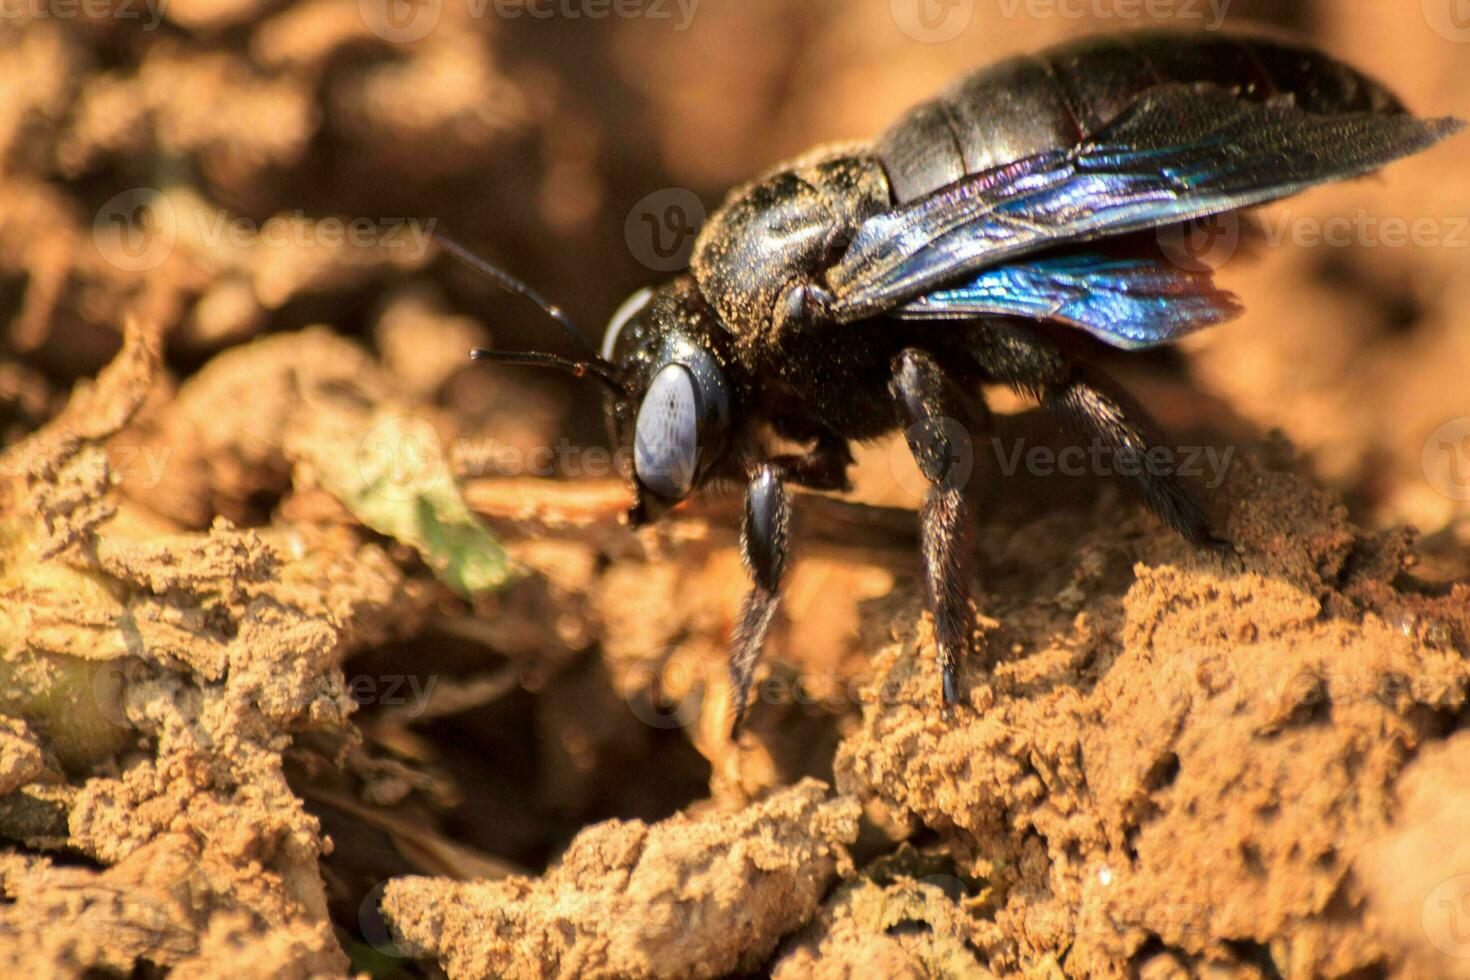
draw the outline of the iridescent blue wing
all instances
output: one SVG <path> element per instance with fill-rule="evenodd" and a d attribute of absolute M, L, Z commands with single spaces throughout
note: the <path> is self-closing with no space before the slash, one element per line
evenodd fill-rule
<path fill-rule="evenodd" d="M 1098 254 L 1075 254 L 986 269 L 960 286 L 934 291 L 889 313 L 904 319 L 967 318 L 984 315 L 1008 315 L 1075 325 L 1116 348 L 1139 349 L 1169 343 L 1188 333 L 1227 321 L 1241 312 L 1234 295 L 1215 287 L 1209 270 L 1187 270 L 1162 259 L 1110 257 Z"/>
<path fill-rule="evenodd" d="M 1147 90 L 1099 134 L 1069 149 L 1046 152 L 961 179 L 921 199 L 868 219 L 826 277 L 834 320 L 847 323 L 877 315 L 986 269 L 1038 250 L 1176 223 L 1281 198 L 1315 184 L 1360 175 L 1425 148 L 1464 128 L 1456 119 L 1421 120 L 1405 114 L 1355 113 L 1325 115 L 1302 112 L 1289 98 L 1263 103 L 1244 101 L 1225 89 L 1207 85 L 1166 85 Z"/>

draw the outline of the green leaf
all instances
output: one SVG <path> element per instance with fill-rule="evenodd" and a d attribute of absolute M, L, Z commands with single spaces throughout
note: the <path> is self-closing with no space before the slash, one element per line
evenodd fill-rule
<path fill-rule="evenodd" d="M 378 411 L 364 424 L 325 427 L 337 437 L 314 442 L 318 451 L 310 453 L 318 482 L 368 527 L 416 549 L 437 577 L 466 599 L 502 587 L 515 576 L 515 570 L 503 547 L 465 502 L 451 474 L 443 448 L 433 427 L 421 417 Z M 352 440 L 352 428 L 361 434 Z"/>

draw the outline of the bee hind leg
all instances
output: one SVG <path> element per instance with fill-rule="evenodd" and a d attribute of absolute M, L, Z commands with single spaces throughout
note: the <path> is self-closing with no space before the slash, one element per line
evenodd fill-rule
<path fill-rule="evenodd" d="M 985 321 L 974 334 L 974 355 L 988 378 L 1035 398 L 1065 428 L 1106 452 L 1115 470 L 1125 471 L 1147 507 L 1187 540 L 1223 555 L 1234 554 L 1230 544 L 1213 533 L 1204 503 L 1179 471 L 1150 462 L 1164 444 L 1150 415 L 1102 370 L 1064 355 L 1054 342 L 1032 329 L 996 321 Z M 1175 455 L 1163 447 L 1162 459 L 1174 459 Z"/>
<path fill-rule="evenodd" d="M 1151 416 L 1100 370 L 1077 364 L 1066 382 L 1046 390 L 1041 403 L 1067 428 L 1098 443 L 1114 457 L 1119 469 L 1125 470 L 1147 507 L 1184 538 L 1201 547 L 1223 553 L 1232 553 L 1230 544 L 1213 533 L 1206 508 L 1194 489 L 1173 468 L 1153 466 L 1152 460 L 1163 444 Z M 1163 458 L 1172 460 L 1176 456 L 1165 448 Z"/>

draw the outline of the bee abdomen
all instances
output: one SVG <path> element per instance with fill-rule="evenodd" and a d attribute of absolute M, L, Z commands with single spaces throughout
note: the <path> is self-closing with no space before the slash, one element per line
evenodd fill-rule
<path fill-rule="evenodd" d="M 1227 35 L 1157 31 L 1129 35 L 1096 37 L 1055 47 L 1037 54 L 1009 59 L 969 74 L 934 98 L 909 111 L 874 142 L 874 154 L 888 175 L 895 203 L 906 203 L 965 176 L 1038 153 L 1069 147 L 1103 128 L 1140 92 L 1163 83 L 1209 83 L 1237 90 L 1242 97 L 1257 100 L 1290 95 L 1301 108 L 1312 113 L 1401 112 L 1403 107 L 1387 89 L 1350 67 L 1319 52 L 1272 40 Z"/>

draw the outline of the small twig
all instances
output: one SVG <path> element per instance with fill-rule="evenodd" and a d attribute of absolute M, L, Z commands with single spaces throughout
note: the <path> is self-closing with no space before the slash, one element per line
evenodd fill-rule
<path fill-rule="evenodd" d="M 377 720 L 380 724 L 405 727 L 437 718 L 456 714 L 493 703 L 518 687 L 520 671 L 516 665 L 510 665 L 494 672 L 478 674 L 466 677 L 446 678 L 431 688 L 423 702 L 407 706 L 383 709 Z"/>
<path fill-rule="evenodd" d="M 632 499 L 625 484 L 614 480 L 568 481 L 526 478 L 481 478 L 465 484 L 464 495 L 471 508 L 509 537 L 601 535 L 635 535 L 621 520 Z M 911 562 L 917 539 L 916 516 L 912 510 L 855 503 L 800 491 L 793 494 L 793 510 L 800 525 L 802 550 L 894 553 Z M 742 507 L 737 494 L 689 501 L 673 509 L 659 524 L 673 540 L 731 539 L 738 534 Z"/>
<path fill-rule="evenodd" d="M 293 788 L 302 797 L 323 806 L 329 806 L 389 836 L 404 855 L 423 871 L 450 876 L 458 880 L 497 880 L 517 875 L 527 875 L 528 871 L 513 863 L 443 837 L 419 821 L 406 819 L 388 811 L 363 805 L 346 794 L 327 787 L 307 782 Z"/>

